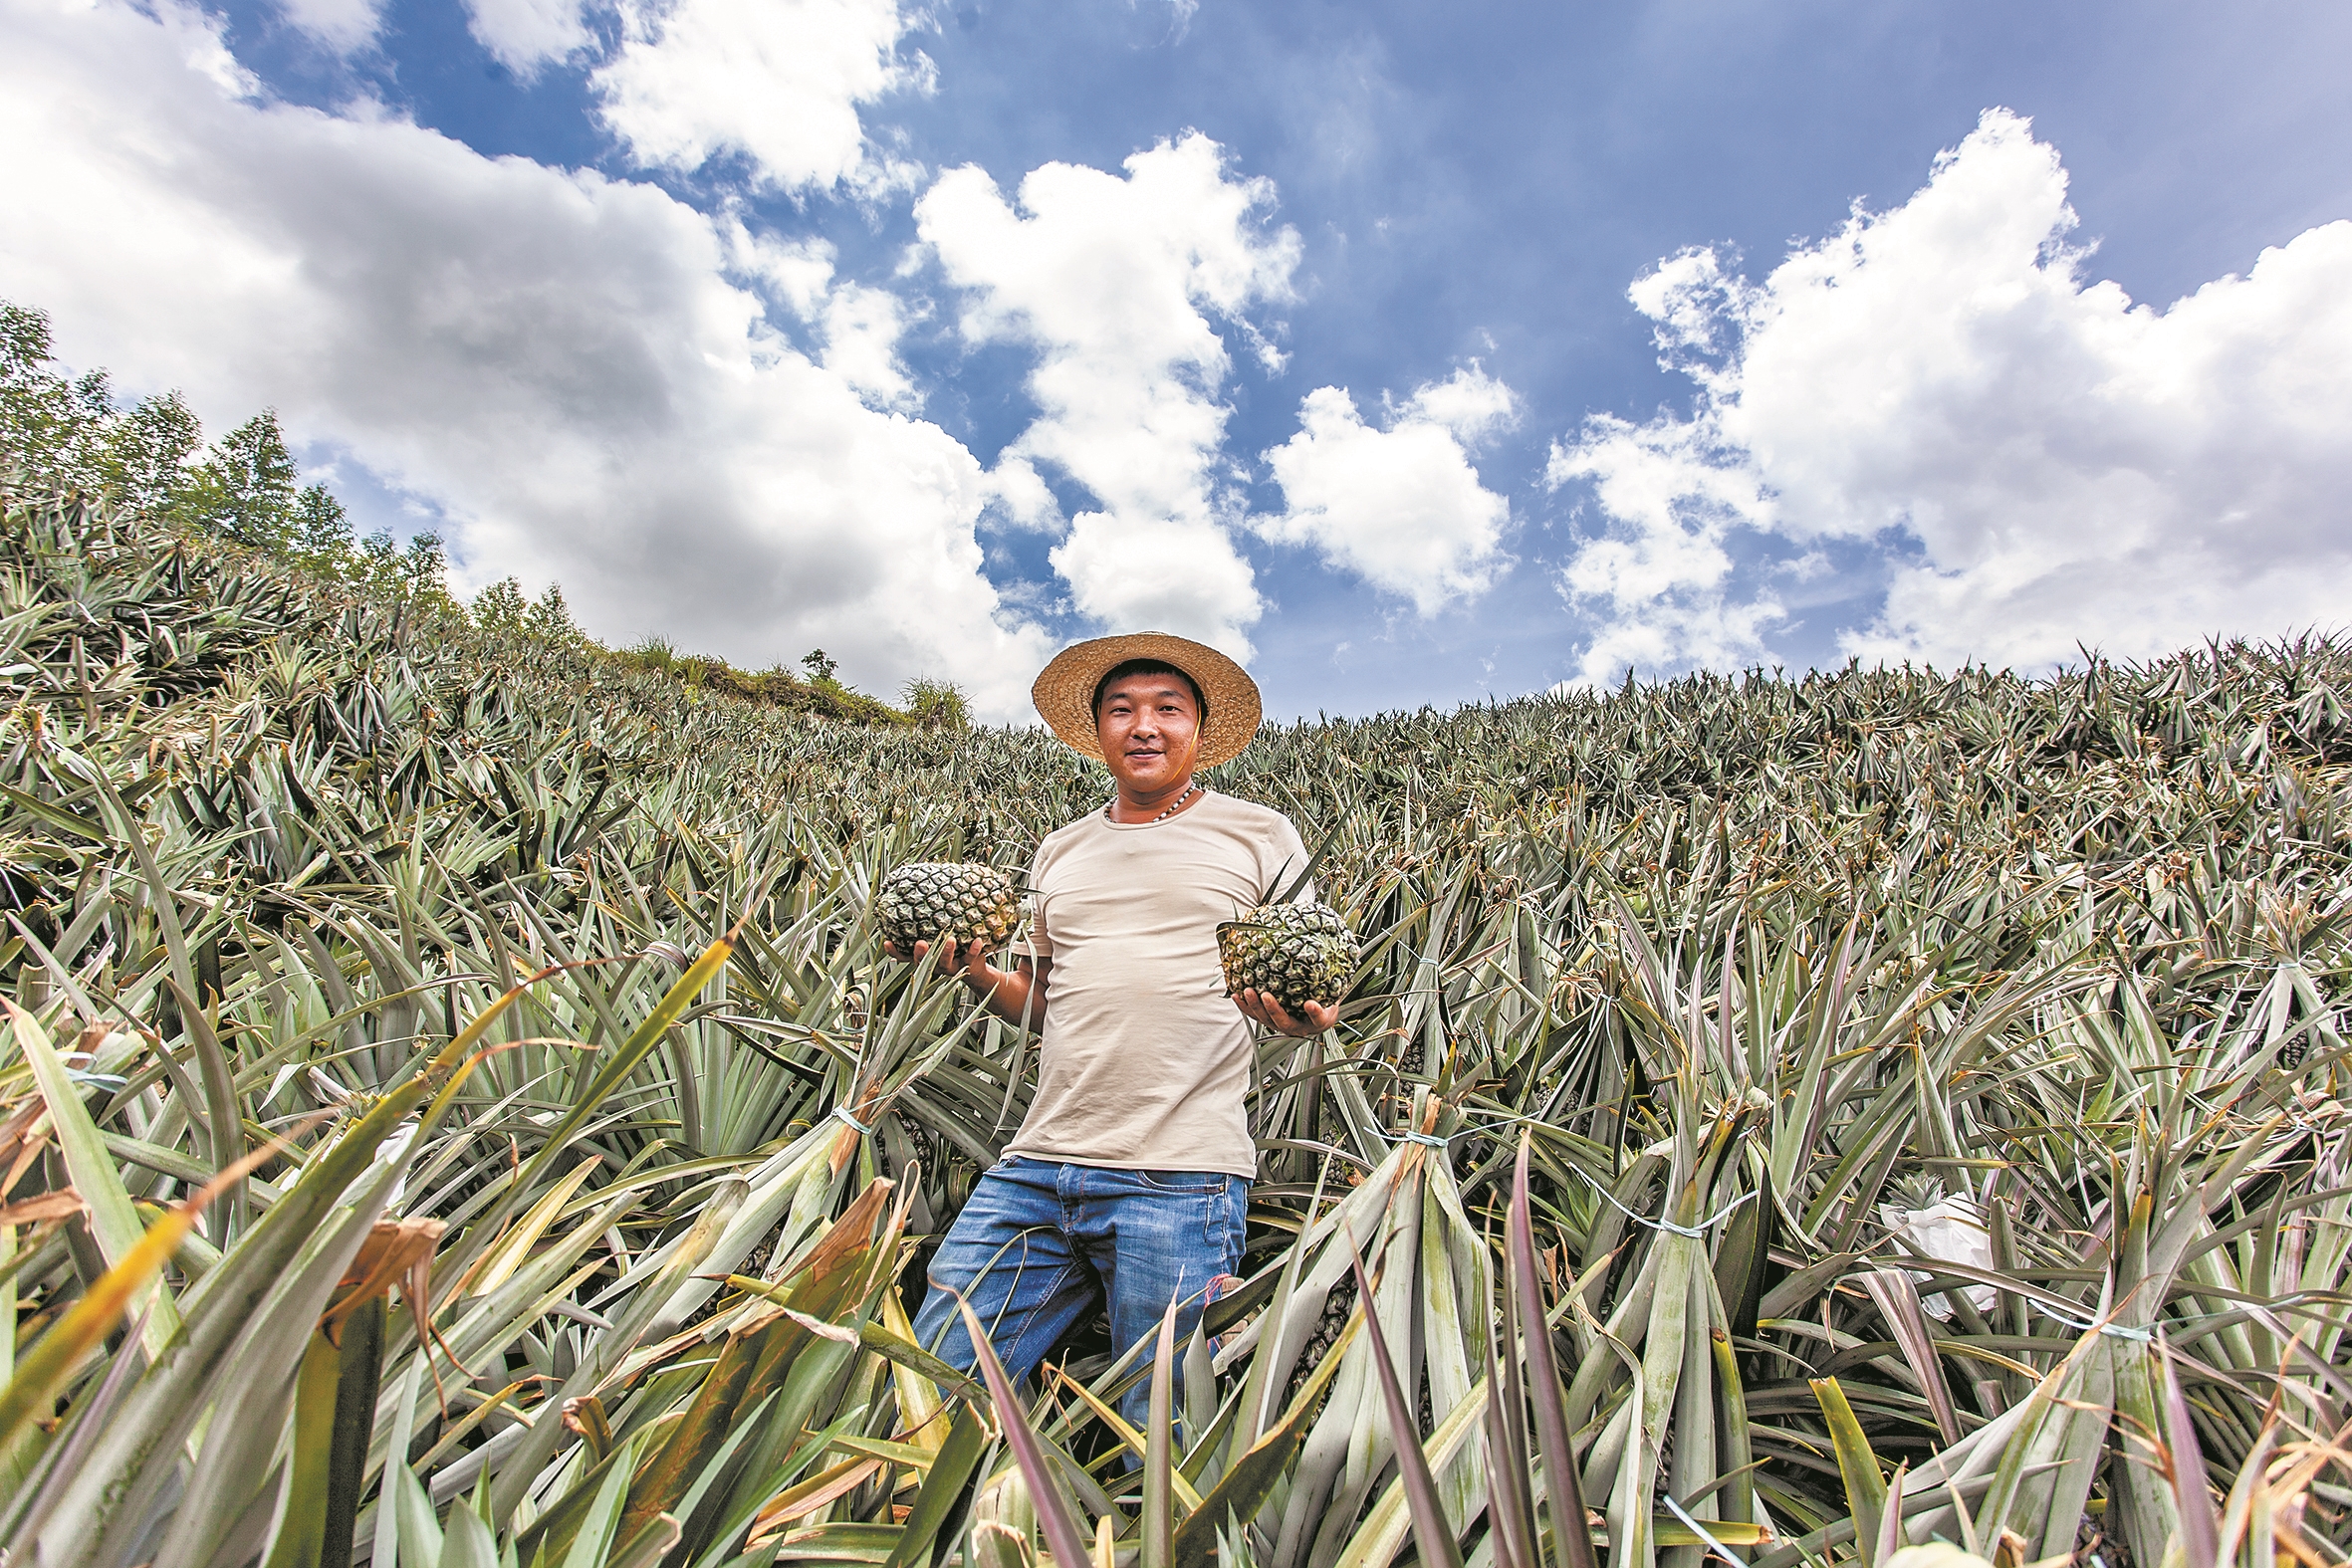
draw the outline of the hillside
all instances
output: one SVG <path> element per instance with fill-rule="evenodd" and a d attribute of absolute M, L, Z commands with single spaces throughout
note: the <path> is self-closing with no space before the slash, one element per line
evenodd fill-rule
<path fill-rule="evenodd" d="M 8 500 L 0 586 L 2 985 L 21 1010 L 0 1065 L 4 1295 L 19 1324 L 0 1416 L 0 1539 L 44 1562 L 460 1562 L 1015 1561 L 1056 1548 L 1058 1508 L 1143 1558 L 1327 1568 L 1464 1545 L 1474 1562 L 1698 1562 L 1703 1535 L 1764 1568 L 1838 1555 L 1878 1564 L 1900 1538 L 2015 1543 L 2004 1560 L 2195 1561 L 2341 1556 L 2352 1229 L 2344 1061 L 2352 653 L 2328 641 L 2215 648 L 2035 681 L 1984 670 L 1707 676 L 1622 691 L 1272 728 L 1210 783 L 1294 815 L 1367 952 L 1335 1036 L 1266 1044 L 1252 1122 L 1264 1148 L 1239 1342 L 1175 1355 L 1176 1480 L 1137 1489 L 1087 1399 L 1124 1378 L 1082 1344 L 1027 1415 L 1056 1478 L 1025 1480 L 998 1407 L 910 1348 L 896 1290 L 1023 1113 L 1028 1044 L 881 959 L 866 894 L 905 859 L 1025 861 L 1040 835 L 1105 798 L 1106 779 L 1038 732 L 855 724 L 596 649 L 559 623 L 396 590 L 177 520 L 29 488 Z M 1361 1257 L 1434 1484 L 1399 1468 L 1348 1266 Z M 1521 1140 L 1529 1149 L 1523 1270 L 1502 1250 Z M 1542 1307 L 1559 1367 L 1489 1326 Z M 1561 1427 L 1595 1523 L 1547 1501 L 1567 1480 Z M 196 1217 L 172 1207 L 253 1154 Z"/>

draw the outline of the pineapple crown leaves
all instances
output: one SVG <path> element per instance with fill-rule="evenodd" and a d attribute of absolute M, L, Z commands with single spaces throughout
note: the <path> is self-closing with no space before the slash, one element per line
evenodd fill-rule
<path fill-rule="evenodd" d="M 1327 835 L 1297 876 L 1287 884 L 1281 884 L 1281 874 L 1289 869 L 1292 860 L 1288 858 L 1275 877 L 1280 889 L 1267 899 L 1265 903 L 1279 905 L 1295 901 L 1309 883 L 1325 859 L 1336 837 L 1336 833 Z"/>
<path fill-rule="evenodd" d="M 1000 865 L 985 861 L 968 860 L 964 861 L 939 860 L 935 861 L 905 861 L 893 866 L 875 886 L 878 888 L 887 884 L 890 876 L 920 867 L 955 867 L 981 870 L 1005 877 L 1013 882 L 1017 888 L 1026 892 L 1029 869 L 1028 864 Z"/>

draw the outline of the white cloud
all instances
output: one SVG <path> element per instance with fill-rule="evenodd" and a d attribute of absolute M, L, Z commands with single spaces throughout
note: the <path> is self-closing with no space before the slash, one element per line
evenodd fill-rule
<path fill-rule="evenodd" d="M 1764 655 L 1764 636 L 1783 616 L 1778 602 L 1766 591 L 1735 592 L 1729 536 L 1769 509 L 1755 473 L 1725 451 L 1706 425 L 1666 418 L 1638 427 L 1610 416 L 1591 418 L 1574 447 L 1555 446 L 1546 470 L 1554 488 L 1574 480 L 1591 480 L 1601 510 L 1618 525 L 1607 536 L 1584 543 L 1559 575 L 1562 590 L 1576 607 L 1599 616 L 1599 626 L 1580 658 L 1578 680 L 1603 683 L 1630 667 L 1656 673 L 1698 666 L 1730 668 Z"/>
<path fill-rule="evenodd" d="M 898 342 L 911 317 L 907 305 L 894 294 L 833 278 L 835 254 L 832 245 L 821 239 L 788 240 L 771 234 L 752 234 L 738 222 L 727 225 L 731 269 L 765 287 L 771 297 L 811 328 L 823 344 L 819 361 L 873 406 L 909 413 L 918 411 L 922 400 L 898 354 Z"/>
<path fill-rule="evenodd" d="M 850 382 L 766 330 L 760 300 L 729 279 L 739 247 L 726 229 L 654 188 L 474 153 L 456 141 L 383 114 L 349 118 L 237 98 L 213 20 L 189 8 L 0 0 L 0 205 L 47 218 L 0 229 L 0 296 L 52 311 L 63 354 L 78 365 L 110 365 L 129 391 L 180 385 L 216 426 L 274 404 L 298 439 L 326 446 L 447 514 L 473 580 L 559 578 L 589 629 L 614 640 L 656 629 L 754 666 L 823 645 L 870 689 L 922 672 L 966 681 L 986 714 L 1019 716 L 1048 639 L 1014 618 L 983 576 L 975 533 L 985 482 L 973 457 L 933 425 L 864 407 Z M 822 261 L 805 303 L 854 314 Z"/>
<path fill-rule="evenodd" d="M 559 62 L 589 45 L 591 39 L 583 14 L 582 0 L 466 0 L 470 32 L 493 57 L 528 81 L 544 64 Z"/>
<path fill-rule="evenodd" d="M 1071 586 L 1077 609 L 1113 630 L 1132 628 L 1163 629 L 1201 638 L 1245 659 L 1252 650 L 1240 628 L 1258 617 L 1259 603 L 1251 566 L 1237 555 L 1226 532 L 1215 522 L 1192 518 L 1167 519 L 1146 528 L 1122 526 L 1116 518 L 1097 513 L 1077 517 L 1067 538 L 1051 555 L 1056 569 Z"/>
<path fill-rule="evenodd" d="M 893 0 L 620 0 L 621 41 L 614 55 L 591 76 L 607 121 L 641 165 L 689 172 L 730 153 L 748 160 L 755 185 L 779 189 L 825 188 L 840 182 L 868 193 L 911 184 L 920 169 L 875 149 L 866 135 L 857 110 L 897 90 L 930 86 L 928 58 L 900 59 L 897 44 L 911 23 Z"/>
<path fill-rule="evenodd" d="M 1029 458 L 1009 453 L 986 476 L 985 485 L 990 498 L 991 513 L 1002 525 L 1024 530 L 1060 535 L 1068 526 L 1052 491 Z"/>
<path fill-rule="evenodd" d="M 1499 543 L 1510 514 L 1507 499 L 1484 488 L 1465 449 L 1514 422 L 1517 402 L 1509 387 L 1473 364 L 1421 389 L 1397 408 L 1385 430 L 1366 425 L 1346 389 L 1316 388 L 1300 404 L 1300 430 L 1287 443 L 1263 454 L 1285 492 L 1286 514 L 1258 521 L 1261 532 L 1278 542 L 1313 546 L 1332 565 L 1355 572 L 1385 591 L 1410 599 L 1424 618 L 1453 602 L 1483 594 L 1505 562 Z"/>
<path fill-rule="evenodd" d="M 919 411 L 922 401 L 896 351 L 908 316 L 902 302 L 889 292 L 853 284 L 841 284 L 828 296 L 823 323 L 825 345 L 821 359 L 824 367 L 877 406 Z"/>
<path fill-rule="evenodd" d="M 835 265 L 835 249 L 823 239 L 789 238 L 766 231 L 755 233 L 738 222 L 728 225 L 729 264 L 735 272 L 762 285 L 770 296 L 801 320 L 812 323 L 822 318 L 831 289 Z"/>
<path fill-rule="evenodd" d="M 2113 282 L 2088 283 L 2060 159 L 2018 116 L 1993 110 L 1906 204 L 1879 216 L 1858 210 L 1838 236 L 1796 250 L 1759 286 L 1730 276 L 1711 252 L 1686 253 L 1635 286 L 1631 297 L 1656 323 L 1664 360 L 1692 374 L 1701 388 L 1695 417 L 1635 425 L 1603 416 L 1552 452 L 1551 481 L 1590 480 L 1613 527 L 1569 565 L 1562 587 L 1605 622 L 1584 674 L 1607 679 L 1631 649 L 1662 650 L 1664 662 L 1732 662 L 1755 655 L 1777 610 L 1768 593 L 1741 590 L 1731 560 L 1742 530 L 1765 553 L 1835 541 L 1901 540 L 1911 554 L 1892 558 L 1883 609 L 1841 642 L 1863 656 L 2043 665 L 2072 656 L 2078 641 L 2120 656 L 2150 656 L 2214 633 L 2264 636 L 2343 621 L 2352 561 L 2342 503 L 2352 478 L 2352 222 L 2319 226 L 2161 311 L 2135 305 Z"/>
<path fill-rule="evenodd" d="M 279 0 L 289 22 L 339 54 L 351 55 L 372 43 L 379 29 L 381 0 Z"/>
<path fill-rule="evenodd" d="M 1426 422 L 1446 428 L 1463 447 L 1475 447 L 1518 425 L 1519 398 L 1505 382 L 1486 374 L 1476 359 L 1442 381 L 1423 384 L 1394 415 L 1398 422 Z"/>
<path fill-rule="evenodd" d="M 1017 470 L 1044 463 L 1089 491 L 1100 509 L 1079 514 L 1051 558 L 1081 613 L 1118 630 L 1151 626 L 1197 636 L 1241 654 L 1262 605 L 1252 574 L 1229 534 L 1239 509 L 1220 455 L 1229 411 L 1218 396 L 1231 362 L 1211 317 L 1239 325 L 1251 305 L 1287 299 L 1301 248 L 1294 230 L 1265 231 L 1256 216 L 1275 196 L 1270 181 L 1227 178 L 1221 149 L 1203 135 L 1193 133 L 1128 157 L 1125 176 L 1056 162 L 1024 178 L 1015 206 L 979 168 L 951 169 L 916 204 L 918 231 L 965 298 L 961 324 L 967 340 L 1024 342 L 1041 353 L 1028 387 L 1042 412 L 1001 459 L 1019 466 L 1000 488 L 1007 496 L 1036 495 Z"/>

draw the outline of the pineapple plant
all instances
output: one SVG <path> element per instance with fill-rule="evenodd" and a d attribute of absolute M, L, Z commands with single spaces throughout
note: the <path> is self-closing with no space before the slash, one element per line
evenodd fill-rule
<path fill-rule="evenodd" d="M 1699 1562 L 1710 1536 L 1764 1568 L 1846 1560 L 1861 1542 L 2016 1534 L 2045 1559 L 2074 1551 L 2091 1516 L 2105 1561 L 2344 1561 L 2352 1536 L 2340 1444 L 2289 1425 L 2337 1409 L 2352 1282 L 2345 1022 L 2352 891 L 2352 646 L 2322 638 L 2053 676 L 1855 668 L 1797 678 L 1720 677 L 1267 730 L 1224 779 L 1326 829 L 1350 921 L 1276 897 L 1219 933 L 1229 984 L 1359 999 L 1336 1038 L 1263 1043 L 1248 1104 L 1265 1176 L 1250 1195 L 1251 1284 L 1205 1375 L 1172 1339 L 1162 1414 L 1136 1436 L 1189 1485 L 1097 1486 L 1104 1434 L 1064 1382 L 1029 1417 L 903 1355 L 910 1236 L 944 1230 L 1025 1112 L 1035 1041 L 873 962 L 881 939 L 1013 929 L 1012 877 L 935 861 L 972 843 L 1024 846 L 1098 800 L 1099 777 L 1033 731 L 850 729 L 410 600 L 386 601 L 95 506 L 13 498 L 0 513 L 1 927 L 0 1113 L 0 1545 L 15 1562 L 379 1560 L 721 1562 L 780 1539 L 807 1559 L 1033 1562 L 1134 1552 L 1297 1568 L 1343 1561 Z M 408 1331 L 407 1285 L 347 1268 L 373 1217 L 446 1226 L 419 1293 L 450 1345 Z M 270 644 L 316 650 L 300 702 L 273 685 Z M 1965 1205 L 1980 1254 L 1917 1245 Z M 1589 1504 L 1607 1520 L 1614 1559 L 1569 1528 Z M 1443 1121 L 1409 1078 L 1462 1085 Z M 247 1170 L 267 1126 L 301 1151 Z M 911 896 L 865 896 L 899 862 Z"/>
<path fill-rule="evenodd" d="M 900 865 L 886 876 L 880 891 L 880 917 L 886 940 L 901 949 L 947 937 L 960 941 L 983 940 L 993 945 L 1004 942 L 1020 924 L 1021 900 L 1014 876 L 1001 868 L 977 863 L 915 862 Z"/>

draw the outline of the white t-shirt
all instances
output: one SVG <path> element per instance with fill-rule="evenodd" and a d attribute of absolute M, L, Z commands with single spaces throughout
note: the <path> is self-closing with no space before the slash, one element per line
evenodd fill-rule
<path fill-rule="evenodd" d="M 1007 1153 L 1086 1165 L 1255 1176 L 1258 1156 L 1247 1126 L 1245 1099 L 1254 1066 L 1254 1026 L 1225 993 L 1215 934 L 1218 923 L 1244 915 L 1300 875 L 1309 858 L 1290 819 L 1270 808 L 1212 791 L 1178 815 L 1156 823 L 1112 824 L 1097 810 L 1046 837 L 1031 868 L 1031 952 L 1053 960 L 1036 1099 Z"/>

